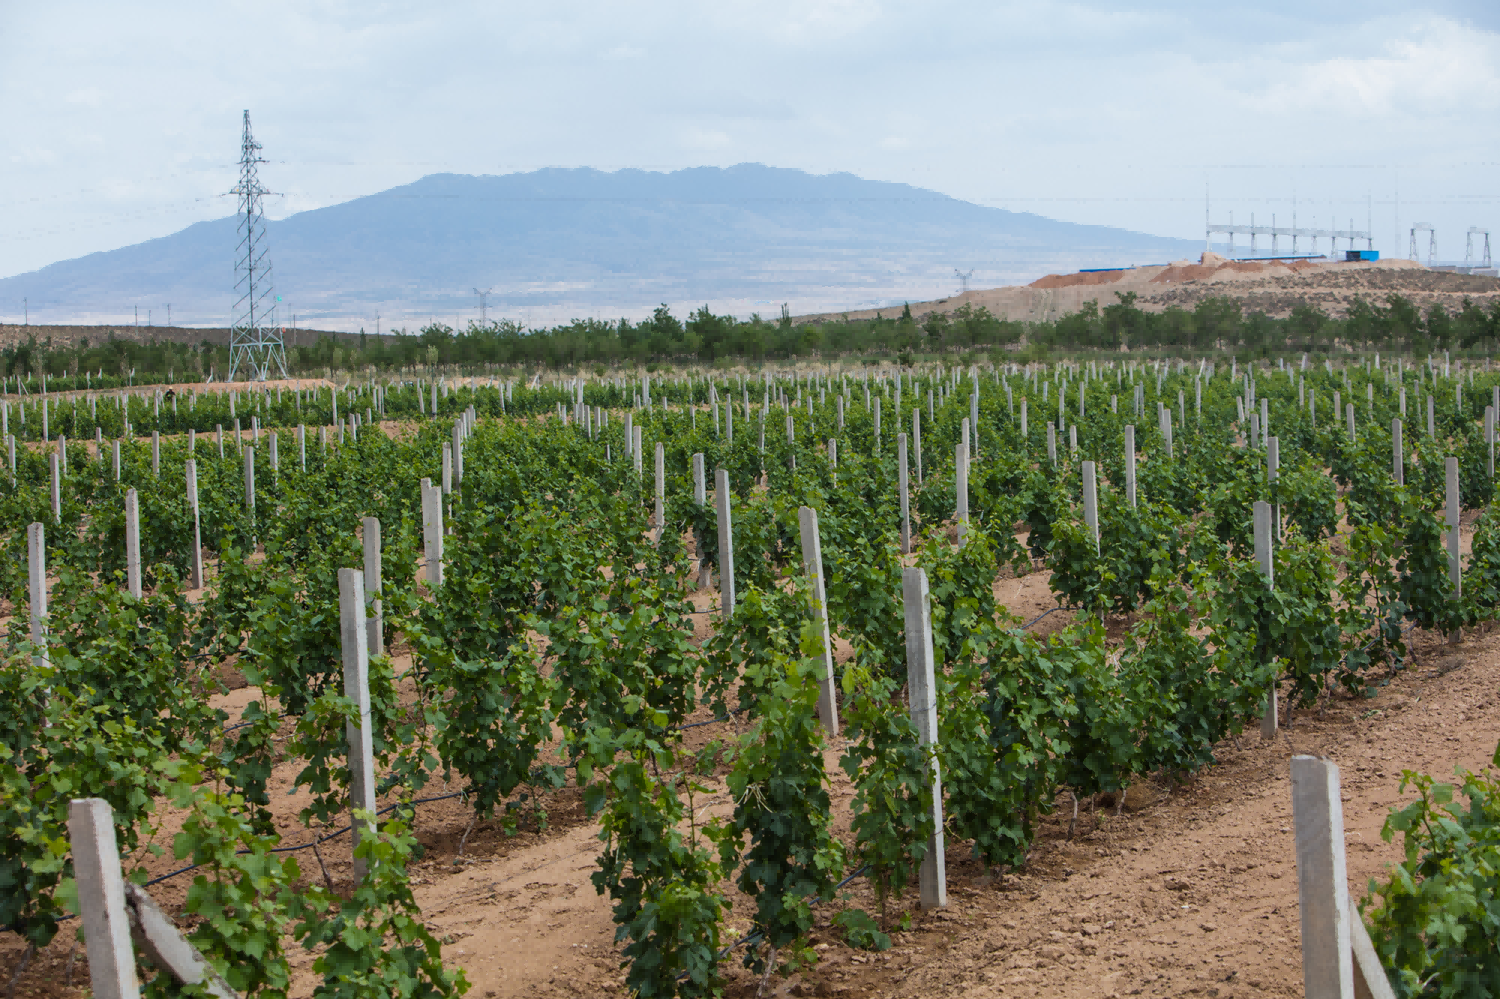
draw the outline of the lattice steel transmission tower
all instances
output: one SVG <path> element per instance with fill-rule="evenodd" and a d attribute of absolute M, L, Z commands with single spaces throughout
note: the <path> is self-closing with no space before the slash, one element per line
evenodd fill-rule
<path fill-rule="evenodd" d="M 257 165 L 266 161 L 258 155 L 261 147 L 252 137 L 249 111 L 244 110 L 239 182 L 229 193 L 237 195 L 239 222 L 235 269 L 237 298 L 230 336 L 230 361 L 228 379 L 232 381 L 242 369 L 250 380 L 264 381 L 275 370 L 286 379 L 284 332 L 275 320 L 275 302 L 262 201 L 263 196 L 271 193 L 259 183 Z"/>
<path fill-rule="evenodd" d="M 1429 267 L 1434 263 L 1436 256 L 1435 229 L 1431 224 L 1418 222 L 1410 228 L 1409 258 L 1413 260 L 1420 260 L 1418 253 L 1418 233 L 1425 231 L 1428 235 L 1428 254 L 1427 263 Z"/>

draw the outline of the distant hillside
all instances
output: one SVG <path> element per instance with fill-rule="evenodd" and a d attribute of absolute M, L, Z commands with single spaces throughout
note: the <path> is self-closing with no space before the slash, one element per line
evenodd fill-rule
<path fill-rule="evenodd" d="M 972 286 L 1008 284 L 1081 267 L 1165 262 L 1197 251 L 1196 243 L 988 208 L 910 186 L 746 164 L 726 169 L 698 168 L 666 173 L 557 168 L 504 176 L 432 175 L 406 186 L 269 223 L 269 243 L 283 317 L 296 313 L 299 324 L 374 331 L 377 312 L 383 329 L 435 319 L 461 324 L 479 316 L 474 288 L 492 288 L 489 314 L 543 326 L 587 316 L 640 316 L 662 301 L 680 312 L 706 303 L 718 313 L 775 315 L 786 301 L 795 313 L 858 308 L 940 297 L 957 288 L 953 269 L 973 270 Z M 199 223 L 173 235 L 0 280 L 0 315 L 19 317 L 24 296 L 34 316 L 49 322 L 113 322 L 172 303 L 173 319 L 191 326 L 227 326 L 232 302 L 235 219 Z"/>

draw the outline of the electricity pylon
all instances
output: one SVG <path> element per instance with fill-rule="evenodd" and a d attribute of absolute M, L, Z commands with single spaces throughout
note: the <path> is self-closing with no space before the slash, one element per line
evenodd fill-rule
<path fill-rule="evenodd" d="M 228 380 L 233 381 L 242 368 L 250 380 L 264 381 L 274 369 L 286 379 L 284 334 L 275 319 L 275 304 L 262 201 L 263 196 L 271 193 L 259 183 L 257 165 L 266 161 L 258 155 L 261 147 L 252 137 L 249 111 L 244 110 L 239 183 L 229 192 L 238 196 L 239 240 L 236 252 L 236 302 L 230 336 L 230 362 Z"/>

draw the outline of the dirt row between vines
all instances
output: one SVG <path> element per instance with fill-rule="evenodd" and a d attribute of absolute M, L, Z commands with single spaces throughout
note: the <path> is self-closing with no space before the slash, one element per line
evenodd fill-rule
<path fill-rule="evenodd" d="M 1379 837 L 1404 767 L 1440 774 L 1486 765 L 1500 736 L 1500 632 L 1468 635 L 1456 649 L 1434 636 L 1414 631 L 1410 664 L 1371 699 L 1333 698 L 1319 711 L 1296 711 L 1290 728 L 1267 744 L 1251 732 L 1217 747 L 1217 763 L 1183 784 L 1151 779 L 1132 787 L 1121 812 L 1085 801 L 1073 838 L 1067 836 L 1072 801 L 1061 795 L 1058 812 L 1045 821 L 1025 871 L 998 874 L 975 862 L 969 843 L 949 841 L 946 851 L 950 905 L 923 913 L 911 890 L 890 904 L 895 947 L 882 955 L 849 949 L 827 925 L 845 904 L 878 911 L 869 882 L 857 878 L 833 905 L 818 907 L 817 965 L 767 985 L 767 995 L 928 996 L 1301 995 L 1299 928 L 1288 771 L 1293 751 L 1327 754 L 1342 767 L 1350 891 L 1357 899 L 1401 850 Z M 545 796 L 546 828 L 525 817 L 511 836 L 495 820 L 470 826 L 472 811 L 459 799 L 419 806 L 415 827 L 426 855 L 412 870 L 416 898 L 429 925 L 443 939 L 445 961 L 465 967 L 476 997 L 625 995 L 609 900 L 597 894 L 590 879 L 602 844 L 575 788 Z M 68 977 L 74 923 L 16 977 L 16 996 L 68 999 L 82 994 L 89 979 L 81 946 Z M 278 765 L 269 790 L 284 845 L 310 839 L 295 817 L 309 796 L 288 793 L 301 762 Z M 996 582 L 996 598 L 1028 621 L 1054 605 L 1046 572 Z M 827 752 L 836 827 L 847 838 L 852 784 L 838 766 L 841 743 Z M 733 808 L 720 774 L 693 803 L 699 823 Z M 336 888 L 349 882 L 348 838 L 341 836 L 319 850 Z M 739 951 L 724 965 L 730 998 L 753 996 L 760 982 L 739 966 Z M 748 931 L 753 903 L 733 891 L 725 942 Z M 22 955 L 18 939 L 0 935 L 0 972 L 8 982 Z M 190 874 L 150 889 L 169 908 L 182 904 Z M 691 729 L 690 747 L 737 735 L 731 722 Z M 310 956 L 298 952 L 293 995 L 309 995 L 315 983 Z M 258 692 L 247 686 L 219 699 L 234 717 Z M 306 850 L 297 854 L 305 879 L 323 879 L 318 859 Z M 144 861 L 153 876 L 177 869 L 170 855 Z M 1069 615 L 1056 612 L 1032 629 L 1044 634 L 1065 625 Z M 706 610 L 716 598 L 705 591 L 693 599 Z M 158 841 L 170 845 L 171 822 Z M 430 785 L 422 796 L 451 789 Z"/>

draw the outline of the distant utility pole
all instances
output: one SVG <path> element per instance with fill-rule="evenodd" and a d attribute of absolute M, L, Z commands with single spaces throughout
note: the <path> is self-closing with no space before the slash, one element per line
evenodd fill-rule
<path fill-rule="evenodd" d="M 172 324 L 171 319 L 171 303 L 166 303 L 167 317 L 167 326 L 170 328 Z"/>
<path fill-rule="evenodd" d="M 230 367 L 227 379 L 233 381 L 242 367 L 250 379 L 264 382 L 274 368 L 286 379 L 285 338 L 275 319 L 275 306 L 262 200 L 269 191 L 258 181 L 258 164 L 266 162 L 259 154 L 261 147 L 253 138 L 248 110 L 244 110 L 239 182 L 229 193 L 238 195 L 238 238 L 235 288 L 238 295 L 230 335 Z"/>
<path fill-rule="evenodd" d="M 138 320 L 138 305 L 134 307 L 134 326 L 138 327 L 139 323 Z"/>
<path fill-rule="evenodd" d="M 29 326 L 29 300 L 23 297 L 23 305 L 24 325 Z"/>
<path fill-rule="evenodd" d="M 973 273 L 973 268 L 967 272 L 961 272 L 956 267 L 954 271 L 960 282 L 960 295 L 965 295 L 968 290 L 969 281 Z"/>
<path fill-rule="evenodd" d="M 482 324 L 487 324 L 487 297 L 493 290 L 493 286 L 489 289 L 481 290 L 476 287 L 473 292 L 479 297 L 481 309 L 481 320 Z"/>

